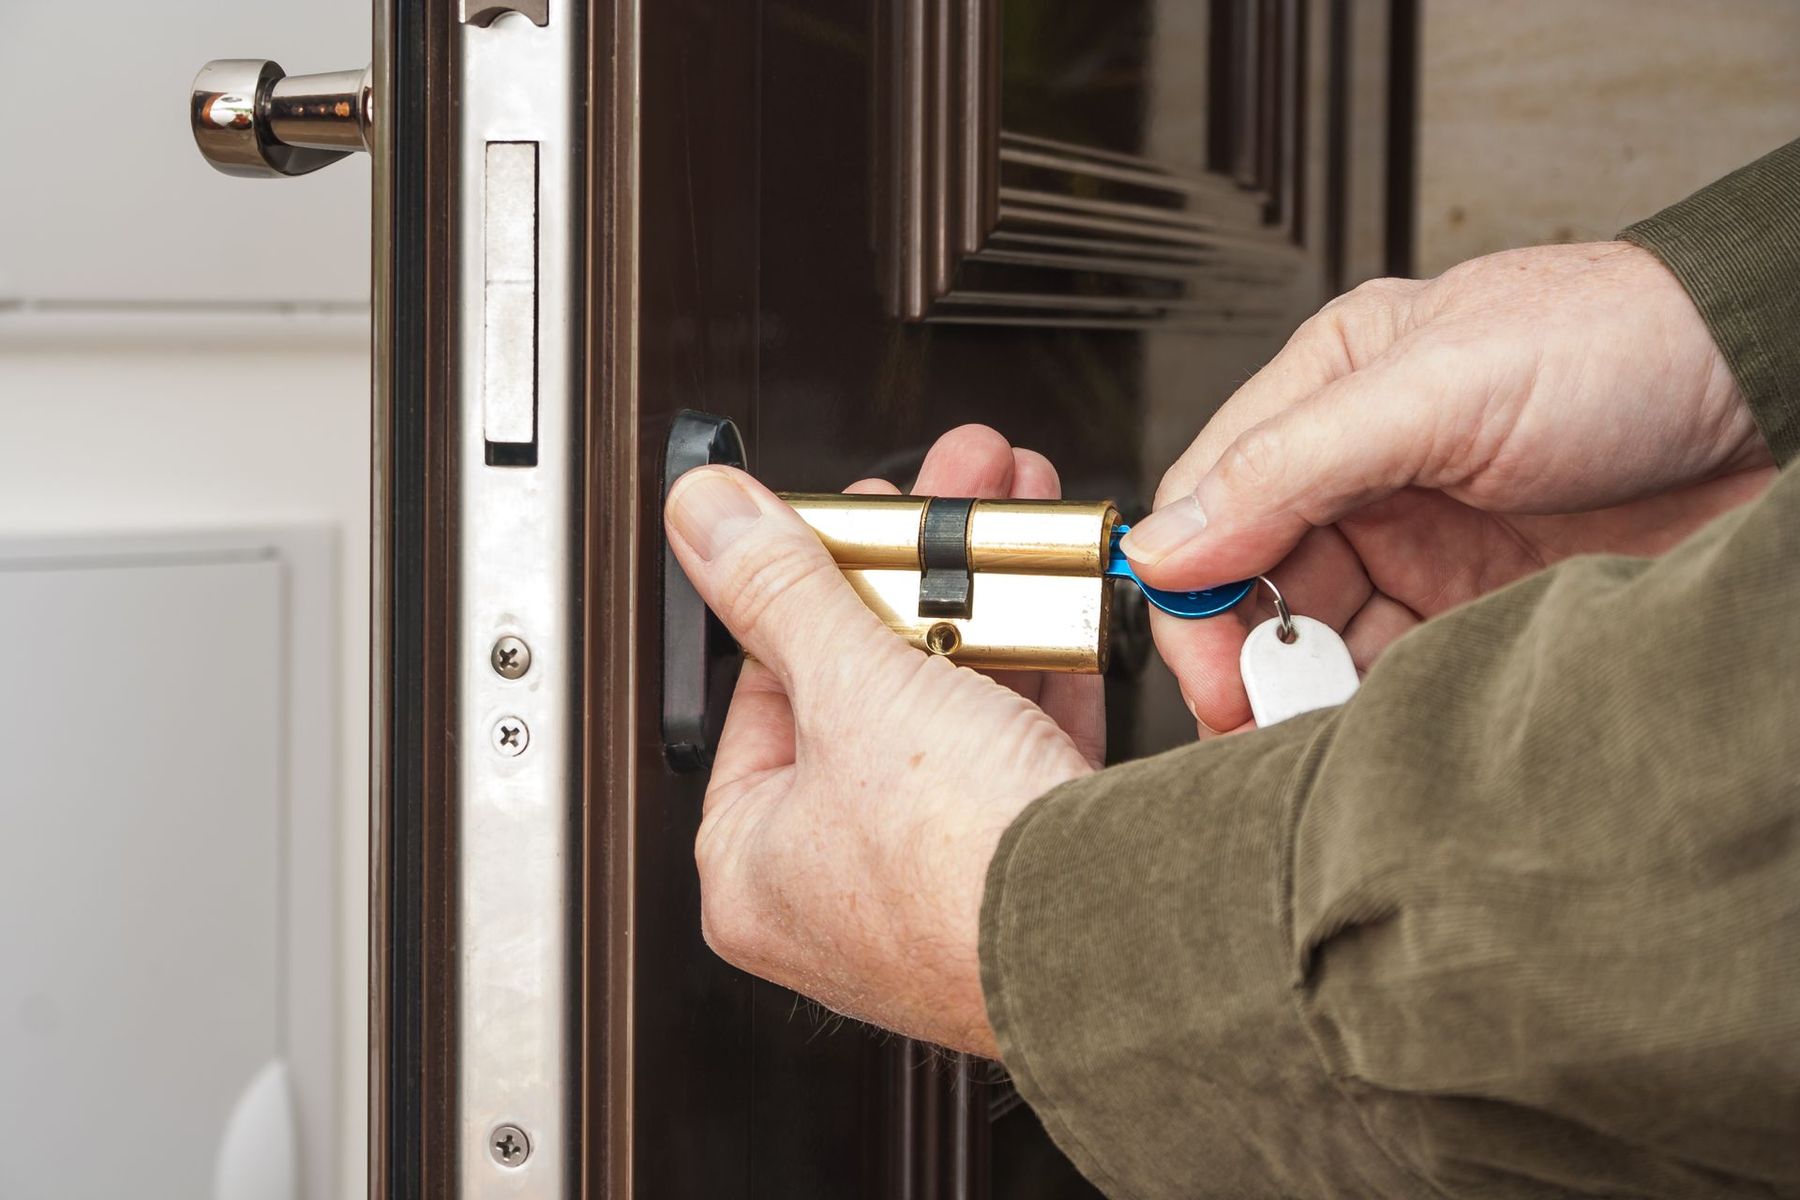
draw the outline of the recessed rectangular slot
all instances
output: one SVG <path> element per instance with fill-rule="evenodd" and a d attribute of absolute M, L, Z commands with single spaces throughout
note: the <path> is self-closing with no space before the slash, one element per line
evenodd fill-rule
<path fill-rule="evenodd" d="M 484 284 L 482 394 L 486 462 L 491 466 L 526 467 L 537 465 L 536 420 L 538 377 L 538 144 L 534 142 L 489 142 L 486 147 L 484 220 Z"/>

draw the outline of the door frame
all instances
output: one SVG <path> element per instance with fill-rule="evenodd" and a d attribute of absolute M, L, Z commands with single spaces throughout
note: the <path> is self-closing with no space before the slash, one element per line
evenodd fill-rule
<path fill-rule="evenodd" d="M 372 367 L 369 1144 L 369 1194 L 378 1200 L 448 1195 L 455 1149 L 449 1100 L 453 905 L 451 843 L 452 785 L 449 739 L 452 684 L 450 612 L 452 490 L 448 467 L 453 394 L 445 350 L 451 345 L 449 229 L 451 6 L 446 0 L 374 0 L 372 59 Z"/>

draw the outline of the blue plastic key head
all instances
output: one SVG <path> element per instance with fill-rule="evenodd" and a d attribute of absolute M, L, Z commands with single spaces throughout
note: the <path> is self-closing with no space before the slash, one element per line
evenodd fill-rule
<path fill-rule="evenodd" d="M 1120 546 L 1121 540 L 1131 527 L 1121 524 L 1115 526 L 1112 534 L 1108 564 L 1104 573 L 1108 577 L 1129 580 L 1137 585 L 1151 604 L 1162 611 L 1183 619 L 1195 619 L 1216 616 L 1233 608 L 1245 598 L 1255 586 L 1255 580 L 1239 581 L 1208 589 L 1183 592 L 1167 591 L 1146 585 L 1136 574 Z"/>

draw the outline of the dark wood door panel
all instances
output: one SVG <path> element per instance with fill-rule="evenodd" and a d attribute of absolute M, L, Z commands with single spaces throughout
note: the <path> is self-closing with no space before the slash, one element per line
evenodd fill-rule
<path fill-rule="evenodd" d="M 889 0 L 875 50 L 881 81 L 879 130 L 891 183 L 895 306 L 909 320 L 1102 327 L 1171 327 L 1241 333 L 1252 323 L 1274 328 L 1285 317 L 1276 292 L 1305 262 L 1302 147 L 1312 33 L 1304 0 L 1101 0 L 1047 5 L 987 0 Z"/>
<path fill-rule="evenodd" d="M 1344 111 L 1356 71 L 1385 80 L 1387 24 L 1356 19 L 1331 0 L 658 0 L 638 6 L 636 37 L 616 40 L 607 68 L 635 79 L 635 122 L 617 116 L 611 127 L 635 139 L 636 179 L 607 193 L 636 214 L 635 262 L 605 273 L 619 295 L 635 280 L 628 393 L 612 444 L 596 445 L 596 472 L 629 475 L 630 521 L 611 514 L 610 527 L 637 533 L 604 546 L 630 578 L 594 635 L 632 645 L 629 768 L 613 729 L 604 762 L 631 775 L 605 794 L 631 811 L 594 820 L 589 852 L 612 863 L 609 886 L 591 892 L 588 928 L 625 931 L 590 987 L 630 1013 L 610 1026 L 627 1044 L 591 1056 L 590 1107 L 628 1105 L 605 1124 L 639 1197 L 1057 1198 L 1093 1195 L 1000 1076 L 834 1017 L 720 963 L 702 943 L 692 849 L 704 781 L 668 771 L 658 739 L 661 449 L 671 416 L 684 407 L 731 415 L 744 431 L 754 472 L 774 487 L 820 491 L 875 474 L 906 482 L 934 437 L 960 422 L 985 421 L 1057 462 L 1067 494 L 1147 506 L 1160 472 L 1212 408 L 1342 281 L 1351 230 L 1387 228 L 1350 211 L 1345 164 L 1384 158 L 1388 116 Z M 1141 675 L 1108 684 L 1115 755 L 1128 757 L 1192 734 L 1183 708 L 1153 661 Z M 608 701 L 593 718 L 603 724 L 627 709 Z"/>

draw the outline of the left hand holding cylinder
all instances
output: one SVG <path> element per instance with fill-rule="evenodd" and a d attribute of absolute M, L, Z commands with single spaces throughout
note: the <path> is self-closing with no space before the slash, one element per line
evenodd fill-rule
<path fill-rule="evenodd" d="M 1099 680 L 1082 681 L 1083 697 L 1057 697 L 1081 741 L 1017 689 L 908 646 L 863 605 L 810 529 L 774 495 L 741 471 L 709 466 L 686 474 L 671 491 L 665 515 L 671 546 L 701 596 L 754 658 L 743 670 L 716 756 L 696 845 L 704 934 L 715 951 L 735 965 L 809 995 L 832 1009 L 919 1038 L 989 1056 L 996 1053 L 981 994 L 977 927 L 987 867 L 1005 827 L 1035 796 L 1094 769 Z M 1008 489 L 1016 454 L 990 431 L 956 432 L 940 443 L 933 490 L 977 495 L 977 475 L 1002 453 Z"/>

